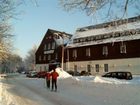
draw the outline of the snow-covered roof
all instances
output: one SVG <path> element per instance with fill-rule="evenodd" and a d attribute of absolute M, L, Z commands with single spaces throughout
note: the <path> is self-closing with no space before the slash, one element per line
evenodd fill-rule
<path fill-rule="evenodd" d="M 122 31 L 135 29 L 140 28 L 140 21 L 139 21 L 137 22 L 136 22 L 125 24 L 119 26 L 115 26 L 111 27 L 111 26 L 106 28 L 102 28 L 89 30 L 81 32 L 79 32 L 79 31 L 75 33 L 75 37 L 73 38 L 79 38 L 91 36 L 99 35 L 113 32 L 117 32 L 120 31 L 121 32 Z"/>
<path fill-rule="evenodd" d="M 140 34 L 135 35 L 123 36 L 122 37 L 110 38 L 101 40 L 93 41 L 78 43 L 70 43 L 66 46 L 70 48 L 73 47 L 78 47 L 87 46 L 100 44 L 111 43 L 123 41 L 135 40 L 140 39 Z"/>
<path fill-rule="evenodd" d="M 67 33 L 54 30 L 50 29 L 48 30 L 55 36 L 57 37 L 54 37 L 54 39 L 57 44 L 57 45 L 61 45 L 64 44 L 64 45 L 68 43 L 69 39 L 73 36 L 72 35 Z"/>
<path fill-rule="evenodd" d="M 78 28 L 76 32 L 73 36 L 71 40 L 68 44 L 67 46 L 72 47 L 77 47 L 91 45 L 107 43 L 112 42 L 124 41 L 129 40 L 140 39 L 140 16 L 132 18 L 126 20 L 125 18 L 125 20 L 121 20 L 105 23 L 92 26 L 82 27 L 84 28 Z M 73 42 L 77 40 L 83 40 L 85 41 L 82 41 L 77 42 L 75 42 L 77 43 Z M 117 34 L 120 34 L 119 36 L 117 35 L 117 37 L 113 37 Z M 132 34 L 132 35 L 127 33 L 131 32 Z M 91 40 L 93 38 L 96 40 Z M 115 23 L 116 21 L 116 25 Z M 113 22 L 113 26 L 112 24 Z M 85 40 L 87 40 L 86 42 Z M 122 35 L 123 34 L 125 35 Z"/>

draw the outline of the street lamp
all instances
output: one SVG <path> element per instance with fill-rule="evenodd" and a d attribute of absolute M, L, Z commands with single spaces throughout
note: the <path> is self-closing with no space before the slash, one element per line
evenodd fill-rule
<path fill-rule="evenodd" d="M 61 55 L 61 67 L 63 71 L 64 59 L 64 35 L 63 37 L 64 33 L 56 33 L 58 32 L 54 33 L 54 35 L 56 35 L 60 37 L 61 37 L 62 41 L 61 47 L 62 45 L 61 53 L 62 57 Z"/>
<path fill-rule="evenodd" d="M 62 49 L 60 50 L 62 51 L 61 54 L 62 55 L 61 60 L 61 67 L 63 71 L 64 67 L 64 48 L 65 50 L 64 43 L 65 45 L 64 40 L 64 39 L 68 40 L 70 39 L 70 36 L 66 36 L 68 35 L 64 32 L 55 32 L 57 33 L 53 33 L 56 35 L 60 37 L 61 37 L 62 40 L 60 41 L 62 42 L 61 45 Z M 68 51 L 67 53 L 69 53 Z M 67 38 L 68 39 L 66 39 L 66 38 Z"/>
<path fill-rule="evenodd" d="M 61 62 L 62 64 L 61 67 L 63 71 L 64 58 L 64 40 L 62 36 L 61 35 L 63 43 L 62 44 L 62 53 Z"/>

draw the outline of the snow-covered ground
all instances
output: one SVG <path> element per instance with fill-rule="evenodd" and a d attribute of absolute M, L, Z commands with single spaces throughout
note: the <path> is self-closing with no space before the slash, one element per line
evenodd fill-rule
<path fill-rule="evenodd" d="M 58 87 L 58 92 L 52 92 L 48 89 L 45 86 L 45 81 L 44 79 L 32 78 L 28 78 L 24 75 L 14 76 L 6 79 L 2 78 L 0 80 L 0 105 L 139 105 L 140 103 L 140 76 L 136 76 L 131 80 L 121 80 L 106 78 L 101 77 L 97 76 L 98 77 L 91 76 L 87 76 L 73 77 L 62 70 L 56 70 L 59 72 Z"/>

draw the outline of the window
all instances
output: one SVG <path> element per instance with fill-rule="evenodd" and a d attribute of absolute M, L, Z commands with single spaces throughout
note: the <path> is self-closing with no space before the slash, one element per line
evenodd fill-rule
<path fill-rule="evenodd" d="M 49 42 L 48 45 L 48 50 L 50 50 L 51 46 Z"/>
<path fill-rule="evenodd" d="M 55 49 L 55 42 L 52 42 L 52 49 Z"/>
<path fill-rule="evenodd" d="M 103 55 L 108 55 L 108 47 L 107 46 L 103 46 Z"/>
<path fill-rule="evenodd" d="M 81 38 L 80 41 L 81 42 L 84 40 Z"/>
<path fill-rule="evenodd" d="M 48 60 L 51 60 L 51 55 L 48 55 Z"/>
<path fill-rule="evenodd" d="M 86 56 L 90 56 L 90 48 L 86 48 Z"/>
<path fill-rule="evenodd" d="M 39 61 L 41 61 L 41 54 L 39 57 Z"/>
<path fill-rule="evenodd" d="M 87 71 L 90 72 L 91 72 L 91 65 L 87 65 Z"/>
<path fill-rule="evenodd" d="M 55 55 L 55 59 L 58 59 L 58 54 L 56 53 Z"/>
<path fill-rule="evenodd" d="M 60 39 L 59 35 L 58 34 L 56 35 L 55 36 L 56 39 Z"/>
<path fill-rule="evenodd" d="M 99 72 L 99 64 L 97 64 L 95 65 L 96 71 L 97 72 Z"/>
<path fill-rule="evenodd" d="M 87 37 L 88 41 L 91 41 L 91 38 L 89 36 L 88 39 Z"/>
<path fill-rule="evenodd" d="M 45 54 L 43 59 L 44 59 L 45 62 L 46 60 L 46 56 Z"/>
<path fill-rule="evenodd" d="M 108 72 L 108 64 L 104 64 L 104 71 L 107 72 Z"/>
<path fill-rule="evenodd" d="M 44 67 L 44 71 L 47 71 L 47 67 L 45 65 Z"/>
<path fill-rule="evenodd" d="M 75 48 L 73 51 L 73 57 L 76 58 L 77 56 L 77 50 Z"/>
<path fill-rule="evenodd" d="M 126 53 L 126 44 L 122 43 L 121 42 L 120 49 L 120 53 Z"/>
<path fill-rule="evenodd" d="M 77 65 L 74 65 L 74 75 L 77 75 Z"/>
<path fill-rule="evenodd" d="M 42 66 L 40 66 L 40 71 L 42 71 Z"/>
<path fill-rule="evenodd" d="M 47 50 L 47 47 L 45 43 L 44 48 L 44 50 Z"/>

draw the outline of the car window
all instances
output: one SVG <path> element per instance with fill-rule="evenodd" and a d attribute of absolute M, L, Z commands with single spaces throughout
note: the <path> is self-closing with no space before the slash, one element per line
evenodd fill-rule
<path fill-rule="evenodd" d="M 117 76 L 116 73 L 112 73 L 112 77 L 116 77 Z"/>
<path fill-rule="evenodd" d="M 131 74 L 129 73 L 127 73 L 127 76 L 131 76 Z"/>
<path fill-rule="evenodd" d="M 118 73 L 118 78 L 121 78 L 119 79 L 123 78 L 123 73 Z"/>
<path fill-rule="evenodd" d="M 108 76 L 107 77 L 112 75 L 110 74 L 112 73 L 108 73 L 104 76 Z"/>

